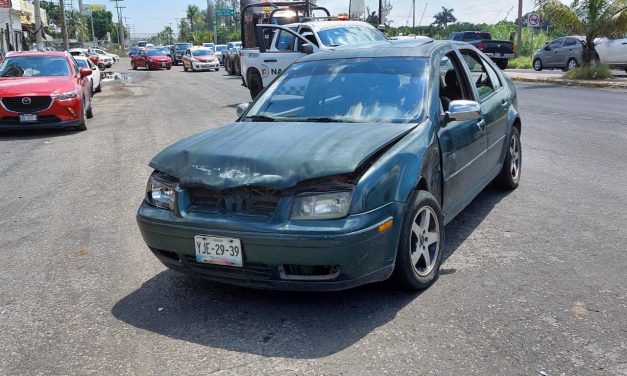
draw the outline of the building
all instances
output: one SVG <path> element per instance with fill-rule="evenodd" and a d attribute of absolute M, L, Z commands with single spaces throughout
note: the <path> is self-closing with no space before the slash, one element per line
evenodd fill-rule
<path fill-rule="evenodd" d="M 0 0 L 0 49 L 4 55 L 9 51 L 20 51 L 29 50 L 31 45 L 35 38 L 35 27 L 34 6 L 31 0 Z M 41 9 L 42 25 L 46 26 L 48 24 L 47 15 L 45 9 Z M 44 33 L 44 39 L 48 38 Z"/>

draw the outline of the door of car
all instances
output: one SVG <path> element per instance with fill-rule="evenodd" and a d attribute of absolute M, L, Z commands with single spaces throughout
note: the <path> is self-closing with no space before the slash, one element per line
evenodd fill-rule
<path fill-rule="evenodd" d="M 581 59 L 581 55 L 583 51 L 583 47 L 581 42 L 575 38 L 569 37 L 565 39 L 562 49 L 560 64 L 564 67 L 568 65 L 568 61 L 572 58 L 576 59 L 578 64 L 582 63 Z"/>
<path fill-rule="evenodd" d="M 136 65 L 142 67 L 146 64 L 147 59 L 146 52 L 145 50 L 142 50 L 137 57 L 136 61 Z"/>
<path fill-rule="evenodd" d="M 487 136 L 483 122 L 483 118 L 479 120 L 455 121 L 441 124 L 438 134 L 442 153 L 443 171 L 443 211 L 446 218 L 454 217 L 461 210 L 483 189 L 486 164 Z M 443 111 L 448 111 L 448 107 L 452 101 L 461 100 L 475 100 L 475 95 L 465 70 L 465 66 L 459 55 L 452 50 L 441 58 L 439 75 L 435 78 L 436 82 L 440 82 L 440 90 L 439 95 Z"/>
<path fill-rule="evenodd" d="M 192 58 L 190 49 L 187 49 L 184 53 L 182 57 L 182 60 L 184 67 L 187 67 L 189 63 L 190 67 L 191 65 L 191 60 Z"/>
<path fill-rule="evenodd" d="M 290 28 L 284 27 L 277 25 L 258 25 L 259 29 L 257 35 L 260 37 L 268 33 L 263 30 L 274 30 L 273 44 L 266 48 L 265 43 L 259 43 L 262 60 L 260 68 L 264 88 L 285 69 L 293 63 L 307 54 L 304 50 L 304 45 L 311 45 L 309 41 Z M 317 50 L 317 46 L 312 46 L 314 51 Z"/>
<path fill-rule="evenodd" d="M 508 90 L 506 90 L 495 68 L 483 57 L 474 51 L 465 49 L 460 50 L 460 51 L 469 70 L 476 95 L 476 99 L 480 104 L 486 133 L 487 143 L 485 176 L 490 177 L 500 170 L 503 159 L 503 154 L 507 139 L 508 126 L 507 115 L 507 111 L 511 105 Z"/>
<path fill-rule="evenodd" d="M 605 47 L 606 61 L 603 62 L 610 64 L 623 65 L 627 65 L 627 36 L 623 38 L 608 39 L 604 39 Z"/>
<path fill-rule="evenodd" d="M 565 38 L 559 38 L 551 42 L 548 46 L 548 53 L 544 56 L 546 56 L 546 62 L 545 66 L 550 67 L 560 67 L 566 64 L 560 64 L 560 57 L 561 49 L 563 46 Z"/>

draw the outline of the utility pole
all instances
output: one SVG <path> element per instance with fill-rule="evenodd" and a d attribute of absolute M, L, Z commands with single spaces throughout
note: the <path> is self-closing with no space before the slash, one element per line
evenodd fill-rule
<path fill-rule="evenodd" d="M 41 19 L 40 4 L 40 0 L 34 0 L 35 25 L 36 33 L 36 45 L 38 51 L 44 51 L 43 40 L 43 31 Z"/>
<path fill-rule="evenodd" d="M 90 11 L 91 21 L 91 27 L 93 43 L 93 47 L 96 47 L 97 45 L 97 41 L 95 33 L 94 22 L 93 15 L 93 11 Z"/>
<path fill-rule="evenodd" d="M 61 17 L 61 30 L 63 42 L 64 50 L 69 50 L 69 42 L 67 28 L 66 20 L 65 7 L 65 0 L 60 0 L 59 3 L 59 9 Z"/>
<path fill-rule="evenodd" d="M 383 6 L 383 0 L 379 0 L 379 25 L 383 25 L 384 23 Z"/>
<path fill-rule="evenodd" d="M 83 14 L 83 4 L 82 0 L 78 0 L 79 8 L 79 13 Z"/>
<path fill-rule="evenodd" d="M 412 10 L 413 18 L 412 30 L 412 34 L 416 34 L 415 27 L 416 29 L 416 24 L 415 26 L 416 20 L 416 2 L 417 1 L 413 0 Z"/>
<path fill-rule="evenodd" d="M 125 50 L 125 30 L 123 25 L 121 9 L 122 9 L 126 8 L 121 6 L 118 3 L 124 0 L 109 0 L 115 2 L 115 7 L 117 12 L 118 20 L 118 42 L 120 45 L 121 50 Z"/>
<path fill-rule="evenodd" d="M 522 18 L 523 0 L 519 0 L 518 3 L 518 20 L 517 41 L 517 46 L 516 55 L 519 57 L 522 49 L 522 26 L 523 22 Z"/>

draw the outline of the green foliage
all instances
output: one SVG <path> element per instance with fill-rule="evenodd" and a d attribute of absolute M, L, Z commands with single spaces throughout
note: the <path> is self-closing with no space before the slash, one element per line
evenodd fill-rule
<path fill-rule="evenodd" d="M 530 56 L 520 56 L 514 59 L 510 59 L 508 64 L 508 68 L 513 69 L 531 69 L 532 67 L 532 57 Z"/>
<path fill-rule="evenodd" d="M 96 39 L 101 40 L 105 38 L 107 32 L 111 33 L 112 40 L 117 39 L 117 33 L 116 26 L 113 22 L 113 17 L 112 13 L 108 11 L 99 10 L 92 13 L 93 17 L 94 28 Z M 90 25 L 92 16 L 89 15 L 84 17 L 85 21 Z M 94 39 L 91 33 L 91 26 L 88 27 L 90 39 Z"/>
<path fill-rule="evenodd" d="M 564 78 L 574 80 L 598 80 L 611 79 L 613 76 L 612 72 L 609 66 L 605 64 L 590 64 L 579 67 L 570 70 L 564 74 Z"/>
<path fill-rule="evenodd" d="M 441 12 L 436 13 L 433 17 L 436 20 L 431 24 L 439 28 L 446 28 L 448 24 L 457 22 L 456 18 L 453 14 L 454 9 L 448 9 L 443 6 Z"/>
<path fill-rule="evenodd" d="M 207 42 L 212 42 L 213 40 L 213 34 L 209 32 L 204 30 L 199 30 L 201 31 L 195 31 L 190 34 L 191 38 L 191 42 L 195 45 L 202 45 L 202 43 Z"/>

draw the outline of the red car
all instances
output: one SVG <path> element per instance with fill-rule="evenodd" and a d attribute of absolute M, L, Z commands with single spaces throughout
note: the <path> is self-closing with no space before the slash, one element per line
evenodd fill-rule
<path fill-rule="evenodd" d="M 79 130 L 86 130 L 86 119 L 92 118 L 92 90 L 89 77 L 92 73 L 92 69 L 80 68 L 70 54 L 66 52 L 13 52 L 8 54 L 0 66 L 0 129 L 19 129 L 58 128 L 73 127 Z"/>
<path fill-rule="evenodd" d="M 147 70 L 165 68 L 170 71 L 172 64 L 170 57 L 166 56 L 162 50 L 158 49 L 147 49 L 140 51 L 140 53 L 131 57 L 131 66 L 134 70 L 139 67 L 143 67 L 147 69 Z"/>

